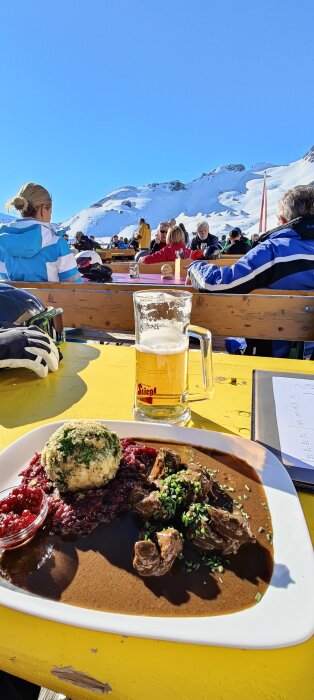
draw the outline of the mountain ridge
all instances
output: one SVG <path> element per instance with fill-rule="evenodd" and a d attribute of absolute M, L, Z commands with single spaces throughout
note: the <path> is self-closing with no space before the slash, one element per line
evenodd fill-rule
<path fill-rule="evenodd" d="M 284 165 L 276 165 L 260 161 L 248 169 L 241 163 L 229 163 L 219 166 L 187 183 L 176 180 L 149 183 L 144 185 L 125 185 L 109 192 L 102 198 L 67 219 L 62 225 L 72 236 L 79 230 L 99 238 L 108 238 L 115 234 L 130 237 L 138 227 L 138 221 L 142 216 L 149 222 L 153 231 L 157 228 L 159 222 L 174 217 L 180 222 L 184 223 L 189 233 L 195 231 L 200 220 L 208 220 L 211 232 L 221 235 L 238 225 L 249 236 L 258 231 L 264 174 L 266 173 L 268 196 L 268 230 L 277 225 L 276 204 L 285 191 L 298 184 L 314 184 L 314 145 L 300 159 Z M 14 218 L 0 213 L 0 222 L 10 221 Z"/>
<path fill-rule="evenodd" d="M 314 146 L 300 159 L 284 165 L 276 165 L 260 161 L 247 170 L 242 163 L 227 163 L 204 173 L 190 182 L 184 183 L 179 180 L 173 180 L 161 183 L 157 182 L 137 186 L 129 185 L 114 189 L 96 202 L 63 222 L 73 236 L 78 229 L 97 238 L 107 238 L 115 234 L 130 237 L 138 227 L 138 219 L 142 217 L 149 222 L 153 231 L 157 228 L 159 221 L 168 220 L 172 217 L 184 223 L 189 233 L 194 232 L 200 220 L 207 220 L 211 231 L 220 235 L 237 226 L 250 235 L 258 231 L 264 172 L 266 172 L 268 191 L 268 229 L 277 225 L 276 208 L 277 202 L 285 191 L 299 184 L 310 184 L 314 179 Z"/>

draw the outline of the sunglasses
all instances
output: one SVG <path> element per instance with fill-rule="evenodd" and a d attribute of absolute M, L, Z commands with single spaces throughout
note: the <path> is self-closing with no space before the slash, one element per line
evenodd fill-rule
<path fill-rule="evenodd" d="M 166 234 L 167 232 L 167 230 L 160 230 L 160 233 Z"/>

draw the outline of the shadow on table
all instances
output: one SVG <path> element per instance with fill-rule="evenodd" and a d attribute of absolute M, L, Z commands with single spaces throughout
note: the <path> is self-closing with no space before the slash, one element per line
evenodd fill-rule
<path fill-rule="evenodd" d="M 78 374 L 87 367 L 90 362 L 96 360 L 100 354 L 99 349 L 87 344 L 79 344 L 80 352 L 73 352 L 73 344 L 62 347 L 63 358 L 57 372 L 51 373 L 44 379 L 39 379 L 33 372 L 22 369 L 1 371 L 1 397 L 0 424 L 7 429 L 36 422 L 58 416 L 78 402 L 87 391 L 87 385 Z"/>
<path fill-rule="evenodd" d="M 231 430 L 227 429 L 226 427 L 215 422 L 200 415 L 192 410 L 191 413 L 191 421 L 189 427 L 197 428 L 206 430 L 210 430 L 234 435 L 235 433 Z"/>

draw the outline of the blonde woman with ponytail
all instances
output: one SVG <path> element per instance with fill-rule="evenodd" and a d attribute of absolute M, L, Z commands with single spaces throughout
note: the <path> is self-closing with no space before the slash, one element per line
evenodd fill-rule
<path fill-rule="evenodd" d="M 0 226 L 0 280 L 8 279 L 14 281 L 42 281 L 81 282 L 75 259 L 66 240 L 60 236 L 56 234 L 50 223 L 52 212 L 52 199 L 48 191 L 40 185 L 32 183 L 24 184 L 14 197 L 8 201 L 6 207 L 8 212 L 12 207 L 20 213 L 21 219 Z"/>

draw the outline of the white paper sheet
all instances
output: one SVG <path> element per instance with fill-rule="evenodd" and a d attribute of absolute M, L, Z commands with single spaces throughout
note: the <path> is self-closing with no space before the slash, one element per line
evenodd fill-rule
<path fill-rule="evenodd" d="M 283 461 L 287 464 L 304 468 L 314 469 L 314 380 L 299 379 L 295 378 L 273 377 L 272 381 L 280 445 Z"/>

